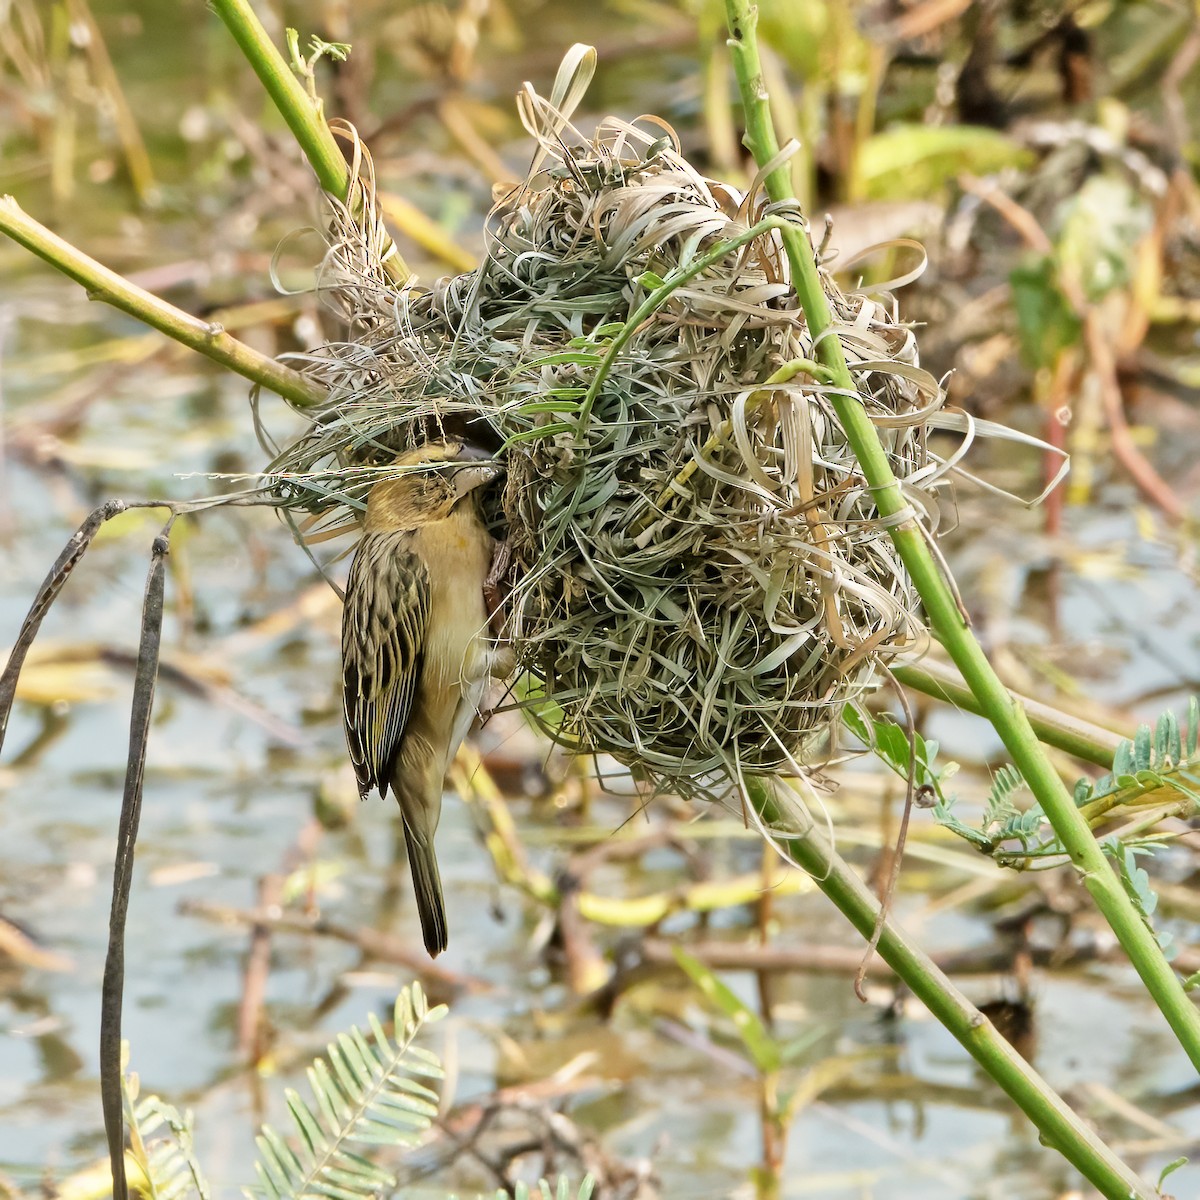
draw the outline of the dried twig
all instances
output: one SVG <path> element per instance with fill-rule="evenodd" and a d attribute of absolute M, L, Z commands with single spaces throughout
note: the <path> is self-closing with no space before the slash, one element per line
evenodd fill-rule
<path fill-rule="evenodd" d="M 2 749 L 15 696 L 18 678 L 26 657 L 48 612 L 104 522 L 132 507 L 163 507 L 159 502 L 130 502 L 112 499 L 91 512 L 73 535 L 41 584 L 15 641 L 4 669 L 0 676 L 0 749 Z"/>
<path fill-rule="evenodd" d="M 355 946 L 367 957 L 402 966 L 420 976 L 424 982 L 437 984 L 452 993 L 487 991 L 491 985 L 479 978 L 450 970 L 433 962 L 415 946 L 381 931 L 364 927 L 351 927 L 320 917 L 277 908 L 248 910 L 196 900 L 185 900 L 178 905 L 181 913 L 229 924 L 247 925 L 252 928 L 328 937 Z"/>
<path fill-rule="evenodd" d="M 145 759 L 156 681 L 163 615 L 166 556 L 169 552 L 169 535 L 175 517 L 173 513 L 154 543 L 146 587 L 131 717 L 129 750 L 118 832 L 108 944 L 102 988 L 100 1035 L 100 1088 L 112 1172 L 114 1200 L 129 1200 L 124 1160 L 124 1132 L 121 1073 L 121 1033 L 124 977 L 124 936 L 143 791 Z"/>

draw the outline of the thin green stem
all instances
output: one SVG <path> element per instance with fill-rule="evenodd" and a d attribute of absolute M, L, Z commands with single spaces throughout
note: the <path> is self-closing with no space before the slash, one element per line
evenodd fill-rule
<path fill-rule="evenodd" d="M 211 0 L 211 6 L 226 26 L 273 101 L 311 165 L 323 190 L 342 201 L 353 205 L 351 173 L 341 149 L 322 113 L 280 51 L 271 40 L 248 0 Z M 393 282 L 402 283 L 412 274 L 393 243 L 384 254 L 383 264 Z"/>
<path fill-rule="evenodd" d="M 326 399 L 325 390 L 301 374 L 259 352 L 225 332 L 221 325 L 201 320 L 173 306 L 97 262 L 24 213 L 12 196 L 0 197 L 0 232 L 5 234 L 84 287 L 90 299 L 101 300 L 125 312 L 183 344 L 299 406 L 310 406 Z"/>
<path fill-rule="evenodd" d="M 972 632 L 893 473 L 887 454 L 855 389 L 807 234 L 797 225 L 780 232 L 793 280 L 819 360 L 832 371 L 838 388 L 830 399 L 882 516 L 890 518 L 889 533 L 922 600 L 935 636 L 945 647 L 1042 808 L 1086 886 L 1195 1067 L 1200 1071 L 1200 1015 L 1108 861 L 1040 744 L 1021 705 L 1006 691 Z M 747 145 L 761 168 L 776 158 L 779 152 L 757 49 L 755 12 L 748 0 L 726 0 L 730 50 L 745 112 Z M 765 175 L 765 189 L 772 202 L 794 200 L 786 162 Z"/>
<path fill-rule="evenodd" d="M 1126 1165 L 1040 1076 L 980 1012 L 955 987 L 949 978 L 890 920 L 885 922 L 878 944 L 878 953 L 922 1002 L 1034 1123 L 1045 1143 L 1063 1155 L 1109 1200 L 1154 1200 L 1156 1192 Z M 777 794 L 766 779 L 747 780 L 753 804 L 790 859 L 810 874 L 819 887 L 864 937 L 871 937 L 878 915 L 878 903 L 852 868 L 836 853 L 797 797 Z"/>
<path fill-rule="evenodd" d="M 643 325 L 666 301 L 679 288 L 734 251 L 772 231 L 784 231 L 789 224 L 781 218 L 766 217 L 751 227 L 719 243 L 683 266 L 678 267 L 656 286 L 652 288 L 613 338 L 599 364 L 580 407 L 576 421 L 578 428 L 577 441 L 586 430 L 592 410 L 608 375 L 624 347 Z"/>
<path fill-rule="evenodd" d="M 1115 752 L 1122 739 L 1119 734 L 1068 714 L 1028 697 L 1018 696 L 1017 701 L 1025 710 L 1035 734 L 1041 742 L 1105 769 L 1111 769 Z M 986 715 L 980 702 L 952 671 L 935 663 L 893 665 L 891 670 L 899 682 L 911 689 L 979 716 Z"/>
<path fill-rule="evenodd" d="M 248 0 L 212 0 L 211 6 L 225 24 L 267 91 L 314 170 L 322 189 L 343 200 L 347 197 L 351 181 L 348 166 L 337 141 L 298 77 L 269 37 Z"/>

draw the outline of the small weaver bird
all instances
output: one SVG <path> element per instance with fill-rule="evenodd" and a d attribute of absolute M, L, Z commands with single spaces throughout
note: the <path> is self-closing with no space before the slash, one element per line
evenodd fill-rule
<path fill-rule="evenodd" d="M 446 949 L 448 938 L 443 896 L 433 839 L 440 815 L 444 777 L 472 721 L 500 654 L 490 647 L 485 589 L 497 545 L 485 528 L 478 506 L 478 490 L 503 471 L 483 452 L 458 440 L 427 443 L 398 457 L 393 465 L 405 473 L 377 484 L 369 492 L 364 528 L 347 581 L 342 626 L 342 650 L 345 725 L 349 751 L 363 799 L 375 787 L 384 798 L 390 788 L 399 802 L 425 947 L 432 957 Z"/>

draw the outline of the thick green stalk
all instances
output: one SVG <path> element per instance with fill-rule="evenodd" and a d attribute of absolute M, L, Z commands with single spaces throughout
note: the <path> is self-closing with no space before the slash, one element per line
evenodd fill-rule
<path fill-rule="evenodd" d="M 271 40 L 248 0 L 210 0 L 211 6 L 224 23 L 265 88 L 311 165 L 323 190 L 345 202 L 353 202 L 350 194 L 352 181 L 346 160 L 326 120 L 292 68 Z M 403 283 L 412 273 L 393 244 L 384 260 L 385 269 L 395 282 Z"/>
<path fill-rule="evenodd" d="M 207 322 L 178 309 L 131 282 L 86 255 L 27 215 L 11 196 L 0 197 L 0 232 L 5 234 L 83 286 L 89 298 L 104 301 L 299 406 L 310 406 L 327 398 L 324 389 L 292 369 L 264 355 L 228 334 L 219 324 Z"/>
<path fill-rule="evenodd" d="M 1062 1154 L 1109 1200 L 1153 1200 L 1157 1191 L 1139 1178 L 1052 1089 L 994 1027 L 955 987 L 949 978 L 891 922 L 885 922 L 877 948 L 881 957 L 1033 1122 L 1045 1143 Z M 835 851 L 798 800 L 791 797 L 779 798 L 767 780 L 750 779 L 747 784 L 755 807 L 792 861 L 809 873 L 823 892 L 866 939 L 873 935 L 879 904 L 851 867 Z"/>
<path fill-rule="evenodd" d="M 269 37 L 248 0 L 211 0 L 211 6 L 225 24 L 286 122 L 315 172 L 322 189 L 344 200 L 351 182 L 347 163 L 335 138 L 300 80 Z"/>
<path fill-rule="evenodd" d="M 897 519 L 888 531 L 922 600 L 935 636 L 943 644 L 1038 801 L 1093 898 L 1197 1070 L 1200 1071 L 1200 1015 L 1162 953 L 1157 941 L 1109 864 L 1081 813 L 1040 745 L 1024 711 L 1003 686 L 971 630 L 893 474 L 888 457 L 856 392 L 839 338 L 831 331 L 833 318 L 807 234 L 798 226 L 781 232 L 793 280 L 818 357 L 832 372 L 840 392 L 832 392 L 830 399 L 882 516 Z M 760 168 L 776 158 L 779 151 L 757 49 L 755 12 L 748 0 L 726 0 L 730 50 L 745 112 L 746 142 Z M 786 162 L 765 176 L 765 189 L 772 202 L 794 200 Z"/>
<path fill-rule="evenodd" d="M 1115 752 L 1122 739 L 1119 734 L 1055 709 L 1051 706 L 1023 696 L 1017 696 L 1017 701 L 1024 710 L 1039 741 L 1105 769 L 1111 769 Z M 932 662 L 893 665 L 891 669 L 897 680 L 908 688 L 977 715 L 986 716 L 981 703 L 951 670 Z"/>

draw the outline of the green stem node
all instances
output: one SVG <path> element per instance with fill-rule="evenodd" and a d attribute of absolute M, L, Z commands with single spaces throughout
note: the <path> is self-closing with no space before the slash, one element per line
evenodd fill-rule
<path fill-rule="evenodd" d="M 94 260 L 26 214 L 11 195 L 0 197 L 0 231 L 84 287 L 90 299 L 102 300 L 293 403 L 304 408 L 326 400 L 325 390 L 303 375 L 257 351 L 225 332 L 219 324 L 207 322 L 175 307 Z"/>

